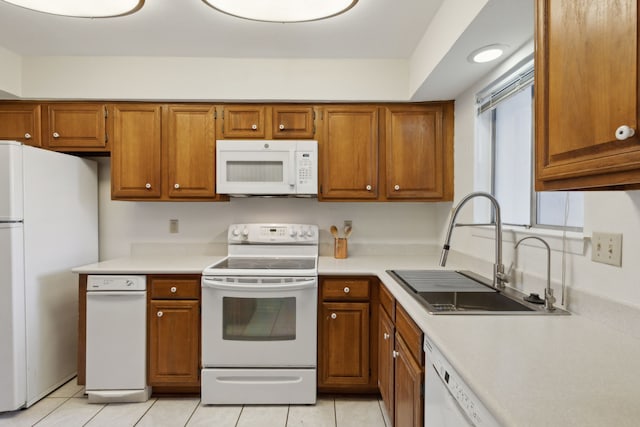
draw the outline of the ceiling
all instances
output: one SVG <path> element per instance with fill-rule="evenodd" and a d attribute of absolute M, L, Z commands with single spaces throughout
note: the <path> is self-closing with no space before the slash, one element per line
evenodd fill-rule
<path fill-rule="evenodd" d="M 202 0 L 146 0 L 141 10 L 131 15 L 115 18 L 89 19 L 60 17 L 31 11 L 0 1 L 0 46 L 23 56 L 136 56 L 175 57 L 277 58 L 409 59 L 438 9 L 445 0 L 362 0 L 345 14 L 322 21 L 289 24 L 248 21 L 220 13 L 206 5 Z M 478 66 L 464 60 L 471 50 L 489 43 L 504 43 L 513 51 L 533 36 L 533 0 L 490 0 L 485 12 L 496 16 L 491 20 L 484 19 L 468 29 L 448 53 L 448 63 L 455 64 L 456 78 L 461 77 L 460 84 L 447 83 L 447 93 L 438 95 L 452 98 L 471 81 L 477 80 L 496 64 Z M 438 79 L 451 80 L 440 66 Z M 443 87 L 438 80 L 431 80 L 428 86 Z"/>

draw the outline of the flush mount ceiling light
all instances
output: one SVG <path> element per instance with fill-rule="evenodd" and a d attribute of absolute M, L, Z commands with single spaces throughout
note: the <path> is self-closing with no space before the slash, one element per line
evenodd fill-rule
<path fill-rule="evenodd" d="M 285 23 L 314 21 L 329 18 L 343 13 L 352 8 L 359 0 L 202 0 L 207 4 L 217 10 L 226 14 L 245 19 L 260 21 Z"/>
<path fill-rule="evenodd" d="M 54 1 L 48 0 L 4 0 L 5 2 L 28 9 L 45 13 L 70 17 L 99 18 L 112 17 L 126 15 L 139 10 L 142 6 L 145 0 L 58 0 Z"/>
<path fill-rule="evenodd" d="M 499 44 L 494 44 L 485 46 L 472 52 L 467 58 L 469 62 L 476 63 L 483 63 L 490 62 L 502 56 L 504 52 L 508 46 Z"/>

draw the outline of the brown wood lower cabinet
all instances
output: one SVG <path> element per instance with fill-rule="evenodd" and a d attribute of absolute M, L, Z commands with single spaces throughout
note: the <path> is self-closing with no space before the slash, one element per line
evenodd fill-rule
<path fill-rule="evenodd" d="M 377 393 L 377 279 L 373 277 L 320 277 L 320 293 L 318 315 L 318 390 L 322 392 Z"/>
<path fill-rule="evenodd" d="M 378 373 L 379 377 L 378 384 L 388 418 L 394 427 L 423 427 L 424 413 L 424 355 L 422 347 L 423 333 L 402 307 L 393 298 L 386 288 L 380 285 L 380 300 L 378 338 Z"/>
<path fill-rule="evenodd" d="M 149 276 L 148 335 L 148 383 L 152 386 L 200 386 L 200 276 L 162 276 Z"/>

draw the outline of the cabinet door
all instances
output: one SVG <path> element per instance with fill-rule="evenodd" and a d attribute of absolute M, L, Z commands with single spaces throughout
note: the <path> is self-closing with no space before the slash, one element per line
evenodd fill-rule
<path fill-rule="evenodd" d="M 319 333 L 319 365 L 318 386 L 355 385 L 367 385 L 369 381 L 370 370 L 369 359 L 369 303 L 323 303 L 320 311 L 321 329 Z"/>
<path fill-rule="evenodd" d="M 272 130 L 273 138 L 295 138 L 306 139 L 313 138 L 315 131 L 314 121 L 315 115 L 312 107 L 298 106 L 272 106 L 272 117 L 273 128 Z"/>
<path fill-rule="evenodd" d="M 104 104 L 89 103 L 47 104 L 47 121 L 43 127 L 44 145 L 50 148 L 61 151 L 107 151 L 107 139 L 106 128 L 107 110 Z"/>
<path fill-rule="evenodd" d="M 161 106 L 153 104 L 123 104 L 113 106 L 113 138 L 111 158 L 112 199 L 138 199 L 159 198 L 161 194 Z"/>
<path fill-rule="evenodd" d="M 572 0 L 538 0 L 536 4 L 536 59 L 535 87 L 536 119 L 536 190 L 592 188 L 640 183 L 640 138 L 638 101 L 640 92 L 638 29 L 638 5 L 636 0 L 609 0 L 597 2 L 579 2 Z M 620 125 L 635 129 L 635 136 L 620 140 L 615 135 Z"/>
<path fill-rule="evenodd" d="M 321 161 L 320 169 L 321 173 L 321 197 L 326 200 L 331 199 L 377 199 L 378 192 L 378 109 L 374 107 L 361 107 L 339 106 L 325 108 L 323 114 L 323 131 L 320 143 Z"/>
<path fill-rule="evenodd" d="M 443 105 L 429 107 L 395 106 L 386 108 L 385 112 L 386 194 L 387 199 L 424 199 L 451 200 L 452 194 L 448 178 L 451 177 L 452 152 L 445 140 L 448 135 L 445 128 L 444 111 Z"/>
<path fill-rule="evenodd" d="M 38 104 L 24 103 L 8 103 L 4 104 L 0 104 L 0 140 L 15 140 L 31 146 L 41 146 L 41 106 Z"/>
<path fill-rule="evenodd" d="M 420 365 L 412 356 L 407 345 L 400 334 L 396 333 L 395 338 L 394 368 L 395 372 L 395 383 L 394 392 L 395 396 L 394 421 L 394 426 L 401 427 L 423 427 L 423 387 L 424 371 Z"/>
<path fill-rule="evenodd" d="M 222 118 L 223 122 L 222 129 L 222 134 L 223 138 L 265 138 L 266 134 L 265 111 L 265 106 L 260 106 L 247 105 L 245 106 L 223 106 Z"/>
<path fill-rule="evenodd" d="M 167 193 L 170 198 L 215 198 L 215 106 L 183 106 L 173 105 L 168 107 L 167 120 Z"/>
<path fill-rule="evenodd" d="M 200 322 L 199 313 L 199 302 L 194 300 L 151 300 L 149 314 L 149 385 L 165 385 L 170 384 L 193 385 L 198 383 L 200 370 L 199 361 L 200 350 L 199 345 L 199 326 Z"/>
<path fill-rule="evenodd" d="M 393 356 L 394 348 L 394 327 L 393 323 L 381 305 L 379 310 L 378 337 L 378 386 L 390 421 L 394 419 L 394 360 Z"/>

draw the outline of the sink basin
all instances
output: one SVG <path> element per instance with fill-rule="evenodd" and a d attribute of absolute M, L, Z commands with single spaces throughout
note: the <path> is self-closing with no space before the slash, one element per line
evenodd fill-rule
<path fill-rule="evenodd" d="M 466 271 L 426 270 L 388 270 L 387 272 L 404 288 L 411 294 L 432 314 L 469 314 L 502 315 L 513 314 L 562 315 L 570 313 L 559 308 L 549 312 L 545 310 L 543 305 L 530 303 L 524 300 L 525 294 L 509 287 L 499 290 L 493 288 L 488 280 L 472 272 Z"/>
<path fill-rule="evenodd" d="M 419 292 L 417 295 L 424 300 L 431 307 L 434 312 L 469 311 L 511 312 L 516 311 L 535 311 L 534 309 L 518 302 L 496 291 L 497 292 Z"/>

